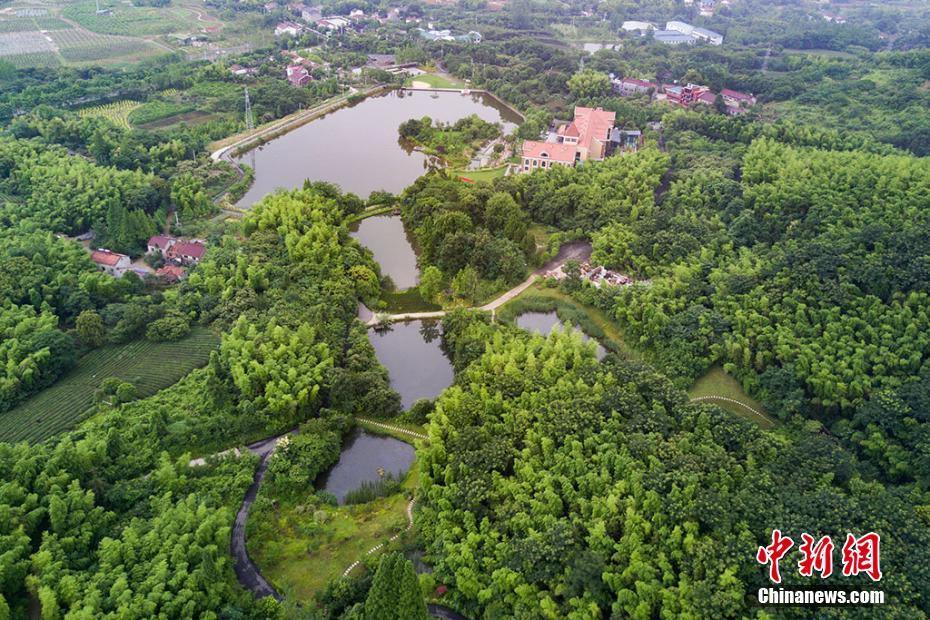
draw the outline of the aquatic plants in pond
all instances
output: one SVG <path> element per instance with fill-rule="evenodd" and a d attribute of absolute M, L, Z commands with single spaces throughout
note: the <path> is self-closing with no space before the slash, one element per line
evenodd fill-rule
<path fill-rule="evenodd" d="M 387 472 L 406 472 L 414 462 L 415 451 L 412 445 L 391 437 L 375 435 L 357 428 L 350 434 L 345 443 L 336 465 L 319 479 L 316 486 L 336 496 L 340 504 L 346 503 L 347 497 L 364 483 L 375 483 L 382 479 Z"/>

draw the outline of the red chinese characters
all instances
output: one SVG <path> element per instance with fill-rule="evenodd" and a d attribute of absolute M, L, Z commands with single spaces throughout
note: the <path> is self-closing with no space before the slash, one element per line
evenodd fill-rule
<path fill-rule="evenodd" d="M 879 581 L 882 577 L 880 566 L 880 536 L 876 533 L 870 532 L 857 539 L 852 533 L 848 534 L 842 549 L 842 560 L 843 564 L 842 575 L 847 576 L 855 576 L 865 572 L 873 581 Z"/>
<path fill-rule="evenodd" d="M 856 576 L 863 573 L 876 582 L 882 579 L 880 564 L 880 536 L 876 533 L 870 532 L 860 537 L 848 533 L 842 549 L 842 575 L 847 576 Z M 833 575 L 833 554 L 835 546 L 830 536 L 824 536 L 818 539 L 807 533 L 801 533 L 802 543 L 798 548 L 802 558 L 798 561 L 799 575 L 811 577 L 817 572 L 822 580 Z M 772 530 L 772 541 L 770 545 L 758 548 L 756 559 L 762 565 L 769 564 L 769 579 L 775 583 L 782 583 L 779 562 L 795 544 L 789 536 L 783 536 L 780 530 Z"/>
<path fill-rule="evenodd" d="M 798 563 L 801 576 L 812 576 L 814 571 L 820 573 L 820 578 L 827 578 L 833 573 L 833 553 L 834 545 L 830 537 L 824 536 L 815 543 L 813 536 L 803 532 L 802 537 L 804 543 L 798 548 L 803 557 Z"/>
<path fill-rule="evenodd" d="M 759 547 L 756 558 L 760 564 L 770 563 L 769 572 L 770 580 L 776 583 L 781 583 L 781 578 L 779 568 L 779 562 L 782 558 L 794 544 L 793 540 L 787 537 L 783 537 L 780 530 L 776 529 L 772 533 L 772 541 L 770 545 L 766 547 Z"/>

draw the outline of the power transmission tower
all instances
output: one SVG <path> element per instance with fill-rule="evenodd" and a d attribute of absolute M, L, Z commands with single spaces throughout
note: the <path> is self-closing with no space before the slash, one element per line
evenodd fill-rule
<path fill-rule="evenodd" d="M 244 86 L 245 110 L 245 121 L 247 129 L 247 133 L 251 134 L 254 129 L 254 124 L 252 111 L 248 88 Z M 250 164 L 254 173 L 255 165 L 255 158 L 254 149 L 250 149 Z"/>

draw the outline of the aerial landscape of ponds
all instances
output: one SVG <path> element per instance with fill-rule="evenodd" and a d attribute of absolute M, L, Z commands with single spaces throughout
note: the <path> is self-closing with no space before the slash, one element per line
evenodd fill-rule
<path fill-rule="evenodd" d="M 398 193 L 427 171 L 430 164 L 427 154 L 406 148 L 399 142 L 398 127 L 405 120 L 427 116 L 446 123 L 474 114 L 488 121 L 502 123 L 505 133 L 509 133 L 519 121 L 517 115 L 488 95 L 477 93 L 410 91 L 392 91 L 386 94 L 368 98 L 354 106 L 342 108 L 291 131 L 240 157 L 238 161 L 249 165 L 254 153 L 255 173 L 254 183 L 238 204 L 247 208 L 277 188 L 293 188 L 301 186 L 305 179 L 331 182 L 364 198 L 374 191 L 383 190 Z"/>
<path fill-rule="evenodd" d="M 379 263 L 382 275 L 389 275 L 397 289 L 405 289 L 417 285 L 419 274 L 416 255 L 410 237 L 406 232 L 400 216 L 374 216 L 362 220 L 351 227 L 351 236 L 373 252 L 375 261 Z"/>
<path fill-rule="evenodd" d="M 400 394 L 403 408 L 407 409 L 417 400 L 423 398 L 434 398 L 453 382 L 453 369 L 450 361 L 440 348 L 441 337 L 440 327 L 437 321 L 410 321 L 392 324 L 386 330 L 369 330 L 369 338 L 375 350 L 378 360 L 389 371 L 391 387 Z"/>
<path fill-rule="evenodd" d="M 555 311 L 544 312 L 532 311 L 521 313 L 516 319 L 516 324 L 523 329 L 530 331 L 534 331 L 546 335 L 550 333 L 553 327 L 557 326 L 562 327 L 562 323 L 559 319 Z M 607 353 L 606 349 L 596 341 L 596 358 L 599 360 L 603 359 Z M 574 329 L 580 332 L 583 341 L 587 341 L 591 338 L 586 334 L 576 325 Z"/>
<path fill-rule="evenodd" d="M 328 472 L 322 475 L 316 486 L 335 495 L 341 505 L 349 492 L 359 488 L 363 482 L 376 482 L 384 473 L 404 474 L 415 461 L 415 449 L 409 444 L 392 437 L 375 435 L 360 429 L 356 429 L 345 439 L 338 463 Z"/>

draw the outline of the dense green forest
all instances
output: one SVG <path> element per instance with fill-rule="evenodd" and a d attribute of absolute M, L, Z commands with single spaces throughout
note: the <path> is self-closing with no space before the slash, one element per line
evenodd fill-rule
<path fill-rule="evenodd" d="M 930 116 L 930 11 L 907 4 L 734 1 L 709 16 L 676 0 L 508 2 L 405 3 L 390 21 L 382 2 L 326 0 L 324 14 L 364 11 L 348 28 L 276 38 L 274 45 L 196 61 L 177 53 L 125 66 L 17 70 L 0 63 L 0 418 L 111 347 L 205 334 L 211 346 L 180 381 L 146 398 L 120 377 L 97 377 L 68 431 L 38 443 L 0 444 L 0 618 L 297 618 L 357 620 L 428 617 L 426 602 L 440 603 L 472 618 L 703 618 L 926 617 L 930 606 Z M 275 192 L 245 211 L 231 207 L 256 172 L 207 155 L 245 127 L 245 86 L 256 125 L 272 121 L 341 94 L 405 79 L 369 66 L 368 54 L 386 54 L 491 91 L 527 117 L 506 143 L 535 138 L 579 104 L 616 111 L 618 127 L 643 130 L 647 144 L 636 153 L 472 184 L 445 170 L 430 170 L 397 196 L 376 192 L 366 201 L 322 181 Z M 450 388 L 404 411 L 358 306 L 384 309 L 395 292 L 370 252 L 350 237 L 347 222 L 398 211 L 416 250 L 423 302 L 446 310 L 441 329 L 425 326 L 420 335 L 440 345 L 456 372 Z M 770 583 L 755 557 L 776 527 L 793 536 L 881 532 L 883 608 L 759 609 L 754 593 Z M 265 476 L 244 529 L 253 545 L 285 537 L 303 558 L 340 566 L 305 598 L 274 584 L 283 600 L 256 597 L 237 579 L 231 542 L 235 518 L 257 474 Z M 373 417 L 417 447 L 416 466 L 406 479 L 387 472 L 341 504 L 317 482 L 338 460 L 349 435 Z M 74 237 L 92 231 L 93 245 L 141 257 L 150 234 L 162 232 L 207 238 L 209 250 L 183 281 L 171 285 L 131 273 L 117 279 L 99 271 Z M 679 110 L 645 96 L 618 97 L 611 76 L 751 91 L 760 102 L 735 119 L 710 106 Z M 590 241 L 593 262 L 627 275 L 632 285 L 597 287 L 582 280 L 578 261 L 492 314 L 471 310 L 522 282 L 566 241 Z M 441 126 L 412 117 L 397 129 L 402 139 L 458 165 L 501 129 L 474 116 Z M 376 499 L 394 507 L 380 545 L 342 576 L 342 558 L 316 557 L 322 544 L 354 536 L 332 514 L 364 524 Z M 692 402 L 686 390 L 709 371 L 728 375 L 776 421 L 765 430 L 708 403 Z M 628 20 L 687 21 L 725 34 L 725 44 L 669 47 L 619 29 Z M 514 326 L 516 313 L 554 308 L 606 347 L 606 358 L 571 329 L 540 336 Z M 291 5 L 209 0 L 226 15 L 262 11 L 264 27 L 299 18 Z M 417 28 L 481 30 L 481 44 L 425 40 Z M 294 88 L 283 75 L 297 53 L 311 60 L 311 84 Z M 827 583 L 838 588 L 873 586 L 861 578 L 835 574 Z M 257 456 L 242 445 L 271 438 L 274 451 Z M 820 586 L 790 568 L 785 587 Z M 287 545 L 270 545 L 251 556 L 266 559 Z M 590 54 L 580 44 L 596 41 L 608 46 Z M 44 425 L 42 411 L 23 421 Z M 841 10 L 844 24 L 822 13 Z"/>
<path fill-rule="evenodd" d="M 892 614 L 919 616 L 930 595 L 927 549 L 930 531 L 916 520 L 907 499 L 870 480 L 838 439 L 799 424 L 779 435 L 768 434 L 708 406 L 688 404 L 685 394 L 652 368 L 612 358 L 597 363 L 590 345 L 582 345 L 576 335 L 556 333 L 546 337 L 491 326 L 482 318 L 460 313 L 444 320 L 447 345 L 464 369 L 456 385 L 439 398 L 429 424 L 430 446 L 422 450 L 420 527 L 440 579 L 454 583 L 455 603 L 474 617 L 537 617 L 558 618 L 687 616 L 700 617 L 744 617 L 752 613 L 751 594 L 765 584 L 753 556 L 740 550 L 754 548 L 758 533 L 777 523 L 825 532 L 868 529 L 882 522 L 886 590 L 897 592 Z"/>

